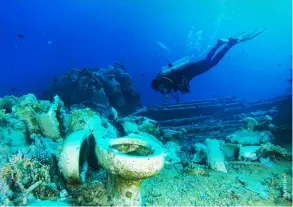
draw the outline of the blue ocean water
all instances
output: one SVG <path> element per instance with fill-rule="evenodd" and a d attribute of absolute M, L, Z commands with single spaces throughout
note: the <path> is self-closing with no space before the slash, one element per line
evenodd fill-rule
<path fill-rule="evenodd" d="M 196 78 L 191 83 L 191 94 L 181 95 L 180 100 L 185 101 L 220 96 L 237 95 L 249 100 L 260 99 L 282 94 L 291 89 L 291 85 L 287 80 L 291 77 L 292 45 L 292 1 L 288 0 L 277 1 L 273 0 L 178 0 L 150 0 L 146 1 L 116 0 L 83 1 L 79 0 L 69 1 L 45 0 L 41 1 L 33 0 L 2 0 L 0 4 L 0 66 L 1 70 L 0 83 L 0 96 L 11 94 L 18 96 L 29 93 L 35 93 L 39 98 L 50 83 L 53 76 L 65 74 L 70 68 L 95 67 L 105 67 L 117 60 L 124 64 L 128 72 L 134 80 L 137 90 L 141 93 L 143 105 L 163 103 L 163 96 L 151 89 L 150 83 L 162 67 L 185 56 L 193 56 L 199 59 L 203 58 L 209 48 L 215 44 L 218 38 L 223 37 L 227 38 L 242 32 L 252 32 L 258 28 L 268 28 L 264 33 L 252 40 L 235 46 L 215 68 Z M 160 46 L 158 42 L 162 43 L 167 49 Z M 21 34 L 25 37 L 20 38 L 17 34 Z"/>
<path fill-rule="evenodd" d="M 292 206 L 292 0 L 286 0 L 83 0 L 1 0 L 0 6 L 0 206 L 213 206 L 254 206 L 283 205 Z M 206 70 L 214 61 L 202 61 L 213 47 L 222 42 L 224 48 L 232 47 L 216 66 L 191 80 L 189 93 L 171 97 L 165 102 L 161 88 L 152 81 L 155 77 L 174 90 L 188 90 L 188 76 L 195 71 Z M 188 56 L 193 62 L 165 75 L 161 68 L 176 69 L 174 62 Z M 266 29 L 253 39 L 244 42 L 234 36 L 245 33 L 249 34 Z M 219 38 L 235 37 L 226 42 Z"/>

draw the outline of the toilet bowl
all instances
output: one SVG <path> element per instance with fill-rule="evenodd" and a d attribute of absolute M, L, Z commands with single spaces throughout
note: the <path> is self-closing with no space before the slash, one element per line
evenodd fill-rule
<path fill-rule="evenodd" d="M 109 139 L 97 139 L 96 153 L 99 163 L 108 171 L 108 180 L 107 187 L 112 199 L 114 205 L 137 206 L 141 205 L 140 185 L 142 180 L 149 178 L 157 174 L 164 167 L 164 152 L 162 147 L 157 143 L 149 139 L 145 138 L 121 137 L 123 138 Z"/>

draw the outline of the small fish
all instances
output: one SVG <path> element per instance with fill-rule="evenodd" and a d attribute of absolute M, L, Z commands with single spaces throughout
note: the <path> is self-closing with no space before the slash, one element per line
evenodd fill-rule
<path fill-rule="evenodd" d="M 17 49 L 19 47 L 16 45 L 14 45 L 13 48 Z"/>
<path fill-rule="evenodd" d="M 166 45 L 161 42 L 157 41 L 156 42 L 160 47 L 168 52 L 170 52 L 170 51 Z"/>
<path fill-rule="evenodd" d="M 49 41 L 46 43 L 51 44 L 52 44 L 52 41 Z"/>
<path fill-rule="evenodd" d="M 143 73 L 140 75 L 143 77 L 146 75 Z"/>
<path fill-rule="evenodd" d="M 40 34 L 43 36 L 47 36 L 47 32 L 41 32 Z"/>
<path fill-rule="evenodd" d="M 279 67 L 281 67 L 283 65 L 280 63 L 276 65 Z"/>
<path fill-rule="evenodd" d="M 18 88 L 14 87 L 9 89 L 11 90 L 9 91 L 14 91 Z"/>
<path fill-rule="evenodd" d="M 24 35 L 19 33 L 17 35 L 18 37 L 23 39 L 24 37 Z"/>

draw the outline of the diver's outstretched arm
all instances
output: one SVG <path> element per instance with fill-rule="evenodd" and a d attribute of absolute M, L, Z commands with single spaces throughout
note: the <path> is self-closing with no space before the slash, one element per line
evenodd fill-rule
<path fill-rule="evenodd" d="M 174 97 L 172 98 L 176 98 L 174 93 L 173 89 L 168 89 L 165 94 L 164 97 L 164 101 L 168 101 L 166 100 L 168 99 L 170 94 Z"/>

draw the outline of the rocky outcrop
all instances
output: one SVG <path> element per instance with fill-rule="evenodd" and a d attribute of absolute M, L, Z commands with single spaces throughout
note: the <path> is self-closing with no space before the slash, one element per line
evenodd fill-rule
<path fill-rule="evenodd" d="M 115 62 L 106 69 L 92 68 L 74 69 L 70 71 L 63 76 L 58 77 L 54 79 L 52 84 L 44 93 L 44 99 L 51 99 L 57 93 L 64 102 L 66 106 L 81 105 L 91 108 L 105 115 L 111 112 L 111 107 L 115 108 L 118 111 L 119 115 L 127 115 L 136 111 L 137 107 L 140 107 L 140 97 L 135 88 L 132 79 L 119 62 Z"/>

